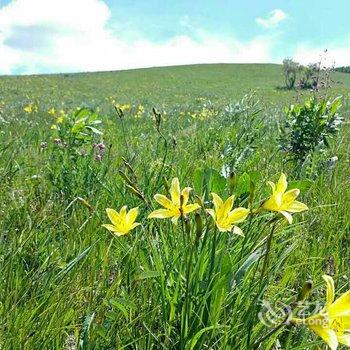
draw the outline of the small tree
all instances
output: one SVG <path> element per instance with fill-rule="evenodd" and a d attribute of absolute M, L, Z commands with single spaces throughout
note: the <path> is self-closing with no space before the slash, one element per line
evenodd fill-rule
<path fill-rule="evenodd" d="M 285 78 L 286 87 L 289 89 L 291 89 L 294 87 L 297 76 L 297 73 L 299 69 L 299 64 L 291 59 L 288 58 L 283 60 L 283 71 Z"/>

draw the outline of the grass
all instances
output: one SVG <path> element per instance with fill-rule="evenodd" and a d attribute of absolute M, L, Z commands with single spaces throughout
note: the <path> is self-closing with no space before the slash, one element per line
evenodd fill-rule
<path fill-rule="evenodd" d="M 316 151 L 310 163 L 299 174 L 277 145 L 285 119 L 282 106 L 295 102 L 296 92 L 282 89 L 281 67 L 277 65 L 200 65 L 113 72 L 42 76 L 0 77 L 0 177 L 1 181 L 0 202 L 0 349 L 253 349 L 285 317 L 271 312 L 293 303 L 306 280 L 314 280 L 310 303 L 325 302 L 325 292 L 321 276 L 326 273 L 334 276 L 338 295 L 350 289 L 349 247 L 350 211 L 348 102 L 350 75 L 334 73 L 330 96 L 344 95 L 342 112 L 346 120 L 326 151 Z M 257 208 L 270 193 L 266 180 L 277 181 L 282 170 L 288 175 L 289 187 L 301 188 L 300 200 L 309 206 L 309 211 L 295 215 L 290 226 L 281 217 L 265 211 L 248 217 L 240 226 L 245 237 L 226 232 L 219 232 L 204 209 L 212 207 L 210 192 L 214 191 L 224 198 L 235 193 L 235 206 Z M 174 226 L 169 219 L 147 219 L 148 213 L 161 207 L 152 199 L 155 193 L 169 195 L 169 186 L 173 177 L 179 177 L 181 187 L 192 186 L 190 201 L 203 207 Z M 322 340 L 305 328 L 288 326 L 278 329 L 260 345 L 260 349 L 316 349 L 324 346 Z M 109 223 L 105 208 L 119 209 L 124 205 L 140 208 L 137 220 L 141 225 L 124 237 L 115 237 L 100 225 Z M 104 133 L 77 140 L 69 131 L 68 123 L 73 109 L 85 105 L 97 110 L 100 123 L 93 125 Z M 118 102 L 124 110 L 124 116 L 119 118 L 112 106 Z M 152 106 L 162 113 L 160 124 L 155 122 Z M 59 109 L 64 109 L 64 124 L 56 124 Z M 38 107 L 28 114 L 22 109 L 30 103 Z M 92 145 L 100 142 L 107 146 L 103 152 Z M 251 90 L 257 91 L 252 98 L 242 97 Z M 268 238 L 272 238 L 270 252 L 266 254 Z M 334 166 L 329 160 L 335 156 L 339 157 Z M 54 116 L 47 113 L 52 106 L 56 110 Z M 51 128 L 52 123 L 61 128 L 59 132 Z"/>

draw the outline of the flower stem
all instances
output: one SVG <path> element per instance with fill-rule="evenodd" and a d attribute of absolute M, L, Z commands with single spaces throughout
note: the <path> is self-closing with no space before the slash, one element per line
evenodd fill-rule
<path fill-rule="evenodd" d="M 264 256 L 264 260 L 261 275 L 261 281 L 262 281 L 266 273 L 267 267 L 268 269 L 269 259 L 269 254 L 271 250 L 272 242 L 275 231 L 277 225 L 277 221 L 275 221 L 272 226 L 270 233 L 267 239 L 266 247 L 266 251 Z"/>

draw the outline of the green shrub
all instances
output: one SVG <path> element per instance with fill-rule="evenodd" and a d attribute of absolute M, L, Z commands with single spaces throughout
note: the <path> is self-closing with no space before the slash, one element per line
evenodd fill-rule
<path fill-rule="evenodd" d="M 47 167 L 47 175 L 57 194 L 63 195 L 66 199 L 71 200 L 71 198 L 80 194 L 90 195 L 98 184 L 97 178 L 102 175 L 104 168 L 101 163 L 105 152 L 107 151 L 103 142 L 101 142 L 102 132 L 95 127 L 101 124 L 100 116 L 95 112 L 86 108 L 81 108 L 70 114 L 61 113 L 56 119 L 56 124 L 52 125 L 51 129 L 53 138 L 49 144 L 44 143 L 41 147 L 45 148 L 48 147 L 49 153 L 49 161 Z"/>
<path fill-rule="evenodd" d="M 295 105 L 291 105 L 285 109 L 287 119 L 283 135 L 280 141 L 281 148 L 290 154 L 290 158 L 301 166 L 310 155 L 317 149 L 323 149 L 329 146 L 329 138 L 336 134 L 339 126 L 342 120 L 338 112 L 341 105 L 341 97 L 337 97 L 332 101 L 325 99 L 319 99 L 312 97 L 307 100 L 303 103 Z"/>

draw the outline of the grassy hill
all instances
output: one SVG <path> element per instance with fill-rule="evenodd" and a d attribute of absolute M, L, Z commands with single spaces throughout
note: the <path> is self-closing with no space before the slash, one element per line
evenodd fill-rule
<path fill-rule="evenodd" d="M 101 106 L 105 104 L 106 98 L 122 103 L 134 102 L 149 105 L 179 105 L 192 102 L 198 98 L 204 98 L 216 103 L 223 104 L 242 98 L 244 94 L 255 91 L 258 97 L 266 104 L 275 103 L 287 103 L 296 98 L 296 92 L 283 89 L 284 83 L 281 65 L 271 64 L 213 64 L 209 65 L 201 65 L 155 68 L 108 72 L 29 76 L 7 77 L 0 77 L 0 99 L 16 102 L 32 99 L 37 99 L 47 104 L 58 102 L 70 106 L 82 103 Z M 337 72 L 333 74 L 332 94 L 349 96 L 350 86 L 350 78 L 347 74 Z"/>
<path fill-rule="evenodd" d="M 350 290 L 349 249 L 350 245 L 349 108 L 350 74 L 334 73 L 329 96 L 344 95 L 343 105 L 339 112 L 344 121 L 339 125 L 326 117 L 335 107 L 306 104 L 299 108 L 308 111 L 297 121 L 302 125 L 291 133 L 284 127 L 289 120 L 281 107 L 306 99 L 309 92 L 284 91 L 280 65 L 229 65 L 219 64 L 145 69 L 115 72 L 12 77 L 0 77 L 0 349 L 129 350 L 178 349 L 190 350 L 315 349 L 324 346 L 324 341 L 305 325 L 286 325 L 286 310 L 293 310 L 293 317 L 303 318 L 317 313 L 326 304 L 326 289 L 322 275 L 334 276 L 336 298 Z M 321 317 L 335 338 L 349 331 L 350 302 L 346 294 L 340 309 L 347 315 L 332 313 L 333 323 Z M 313 138 L 302 136 L 317 130 L 325 130 L 315 147 L 300 156 Z M 331 278 L 326 276 L 328 283 L 327 301 L 331 301 L 333 293 Z M 242 98 L 252 90 L 257 91 L 255 96 Z M 333 127 L 324 129 L 326 122 Z"/>

